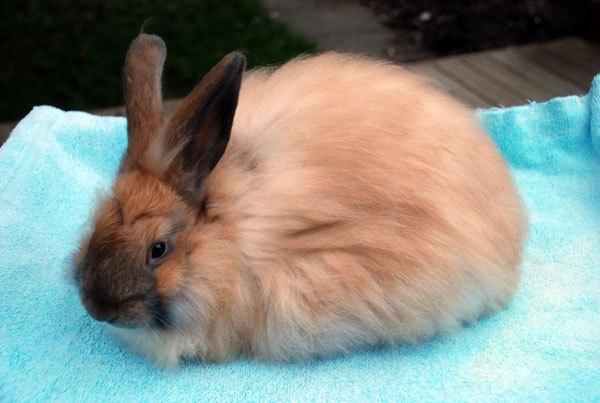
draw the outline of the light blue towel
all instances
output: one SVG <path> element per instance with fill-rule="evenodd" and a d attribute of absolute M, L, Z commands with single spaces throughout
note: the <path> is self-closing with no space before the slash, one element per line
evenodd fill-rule
<path fill-rule="evenodd" d="M 588 96 L 560 98 L 548 102 L 507 109 L 480 110 L 479 115 L 511 165 L 530 214 L 531 230 L 525 255 L 521 287 L 508 310 L 448 337 L 413 346 L 372 349 L 336 359 L 294 364 L 267 364 L 241 360 L 225 365 L 185 364 L 177 371 L 162 371 L 123 347 L 103 325 L 90 319 L 80 304 L 77 293 L 67 278 L 68 258 L 74 251 L 99 189 L 109 187 L 126 144 L 125 120 L 57 110 L 50 107 L 36 107 L 18 126 L 0 152 L 0 401 L 109 401 L 350 400 L 354 401 L 527 400 L 600 400 L 600 158 L 600 75 Z"/>

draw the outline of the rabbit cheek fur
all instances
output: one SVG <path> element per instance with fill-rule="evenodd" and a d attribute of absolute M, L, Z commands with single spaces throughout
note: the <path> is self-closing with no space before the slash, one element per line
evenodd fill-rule
<path fill-rule="evenodd" d="M 329 356 L 380 343 L 414 342 L 455 329 L 504 307 L 517 287 L 526 216 L 505 163 L 468 108 L 430 86 L 426 81 L 393 65 L 352 56 L 330 53 L 292 61 L 275 70 L 258 70 L 247 74 L 236 97 L 237 106 L 226 150 L 202 151 L 203 144 L 219 144 L 215 139 L 185 140 L 179 131 L 192 126 L 202 139 L 203 126 L 216 127 L 210 112 L 194 124 L 186 124 L 187 111 L 205 108 L 203 99 L 214 99 L 210 84 L 200 84 L 160 131 L 146 140 L 137 157 L 127 154 L 123 166 L 139 175 L 159 178 L 172 192 L 170 203 L 185 203 L 184 207 L 160 213 L 172 220 L 176 210 L 185 211 L 185 230 L 177 233 L 173 255 L 155 273 L 155 282 L 172 322 L 170 327 L 142 326 L 115 329 L 131 346 L 163 364 L 172 365 L 183 359 L 226 361 L 242 354 L 264 359 L 290 360 Z M 216 153 L 218 163 L 186 169 L 186 153 L 206 164 Z M 138 204 L 143 207 L 159 202 L 155 197 Z M 213 71 L 203 81 L 215 80 Z M 227 74 L 216 75 L 227 82 Z"/>

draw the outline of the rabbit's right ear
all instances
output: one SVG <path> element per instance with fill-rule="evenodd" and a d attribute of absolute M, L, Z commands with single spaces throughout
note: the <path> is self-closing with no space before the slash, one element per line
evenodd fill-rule
<path fill-rule="evenodd" d="M 184 100 L 168 121 L 163 132 L 163 144 L 159 153 L 164 161 L 163 165 L 168 167 L 165 177 L 176 189 L 188 199 L 201 203 L 204 181 L 222 157 L 228 145 L 246 61 L 244 55 L 238 52 L 232 52 L 226 56 L 204 76 L 201 81 Z"/>
<path fill-rule="evenodd" d="M 141 168 L 147 168 L 146 151 L 152 138 L 156 136 L 161 124 L 162 105 L 161 80 L 163 66 L 166 56 L 166 47 L 164 41 L 159 36 L 144 34 L 140 34 L 131 44 L 126 57 L 123 74 L 125 103 L 127 118 L 128 150 L 121 167 L 125 171 L 130 169 L 135 165 Z"/>

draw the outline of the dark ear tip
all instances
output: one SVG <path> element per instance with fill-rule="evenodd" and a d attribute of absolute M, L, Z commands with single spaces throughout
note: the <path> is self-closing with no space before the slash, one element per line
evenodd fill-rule
<path fill-rule="evenodd" d="M 243 72 L 246 66 L 246 58 L 244 54 L 238 51 L 234 51 L 225 56 L 224 60 L 227 60 L 227 64 L 236 72 Z"/>

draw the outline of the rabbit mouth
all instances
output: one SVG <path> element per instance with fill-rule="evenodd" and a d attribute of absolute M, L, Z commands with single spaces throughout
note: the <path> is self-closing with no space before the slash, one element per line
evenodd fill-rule
<path fill-rule="evenodd" d="M 129 323 L 110 320 L 108 320 L 107 323 L 114 327 L 122 328 L 127 329 L 133 329 L 141 327 L 141 325 L 139 324 L 133 323 Z"/>
<path fill-rule="evenodd" d="M 108 324 L 113 327 L 124 329 L 139 329 L 148 327 L 158 329 L 165 329 L 170 328 L 170 324 L 164 315 L 151 313 L 151 315 L 149 319 L 145 321 L 125 321 L 119 318 L 112 319 L 104 321 Z"/>
<path fill-rule="evenodd" d="M 128 329 L 145 328 L 168 329 L 173 327 L 171 317 L 166 307 L 165 303 L 155 292 L 145 296 L 135 296 L 119 302 L 108 301 L 101 299 L 95 299 L 88 295 L 82 294 L 82 302 L 89 315 L 94 319 L 108 324 L 114 327 Z"/>

